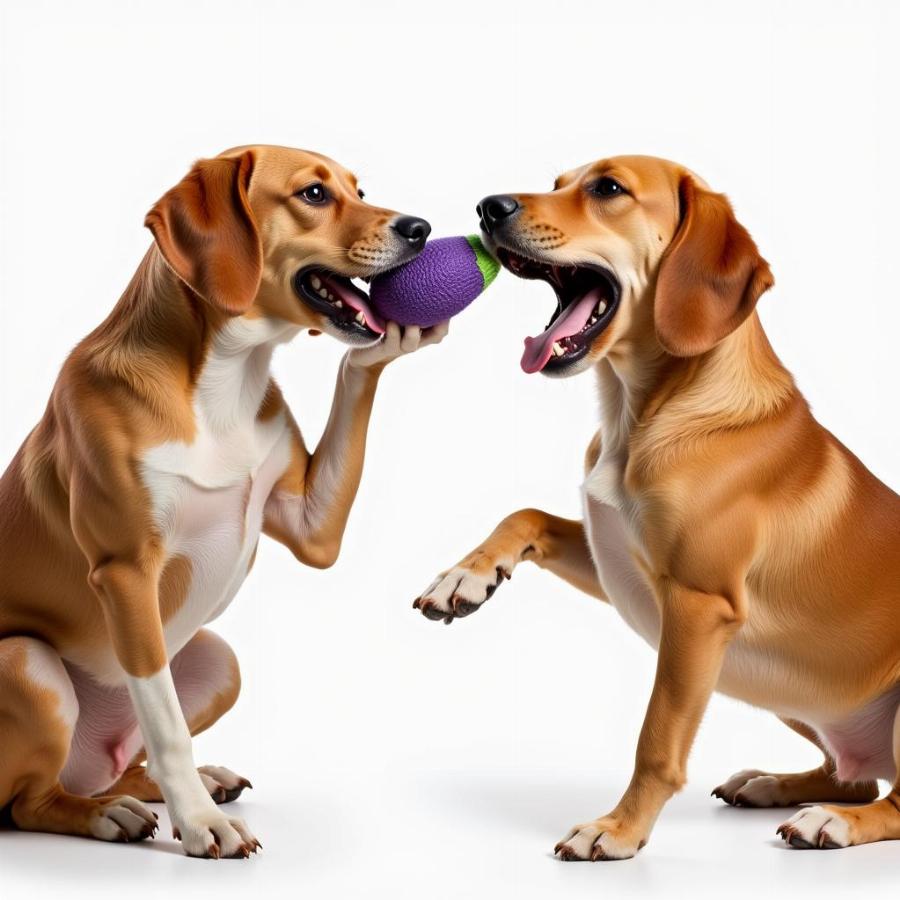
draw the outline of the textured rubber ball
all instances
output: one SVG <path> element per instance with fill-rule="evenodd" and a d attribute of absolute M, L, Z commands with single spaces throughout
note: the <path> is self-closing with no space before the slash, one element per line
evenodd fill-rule
<path fill-rule="evenodd" d="M 489 254 L 478 237 L 446 237 L 427 242 L 421 253 L 410 262 L 372 279 L 370 286 L 370 303 L 384 319 L 400 324 L 429 327 L 455 316 L 469 305 L 495 278 L 499 270 L 499 263 Z"/>

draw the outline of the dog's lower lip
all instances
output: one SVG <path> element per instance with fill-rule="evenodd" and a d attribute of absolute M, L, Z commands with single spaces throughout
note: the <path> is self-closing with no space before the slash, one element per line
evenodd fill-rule
<path fill-rule="evenodd" d="M 328 317 L 332 324 L 347 334 L 375 339 L 384 331 L 384 325 L 369 305 L 367 296 L 358 286 L 354 285 L 349 277 L 323 267 L 311 266 L 297 272 L 294 278 L 295 291 L 302 300 L 314 310 Z"/>

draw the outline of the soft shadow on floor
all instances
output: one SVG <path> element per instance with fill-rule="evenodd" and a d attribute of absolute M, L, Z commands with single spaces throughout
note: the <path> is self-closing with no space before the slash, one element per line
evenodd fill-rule
<path fill-rule="evenodd" d="M 147 804 L 158 814 L 160 827 L 156 837 L 138 842 L 116 843 L 63 835 L 24 832 L 9 828 L 0 829 L 0 854 L 3 875 L 20 878 L 37 889 L 72 885 L 75 889 L 86 886 L 85 876 L 88 872 L 93 886 L 121 884 L 124 878 L 138 877 L 141 871 L 177 870 L 180 877 L 201 876 L 201 869 L 208 871 L 215 861 L 189 860 L 185 855 L 179 842 L 171 836 L 171 826 L 164 804 Z"/>

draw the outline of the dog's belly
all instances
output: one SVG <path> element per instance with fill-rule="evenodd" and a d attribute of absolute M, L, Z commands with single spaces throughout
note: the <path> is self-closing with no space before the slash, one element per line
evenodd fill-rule
<path fill-rule="evenodd" d="M 143 740 L 127 686 L 103 684 L 76 664 L 66 661 L 64 665 L 71 681 L 77 703 L 77 717 L 66 763 L 60 779 L 65 789 L 82 796 L 89 796 L 106 792 L 121 776 L 143 745 Z M 179 702 L 189 724 L 207 709 L 211 699 L 220 695 L 234 677 L 231 653 L 224 642 L 207 634 L 204 638 L 195 638 L 172 659 L 171 669 Z"/>
<path fill-rule="evenodd" d="M 140 749 L 142 742 L 132 704 L 126 687 L 103 685 L 73 663 L 65 663 L 77 698 L 79 712 L 66 764 L 60 778 L 64 789 L 82 796 L 90 796 L 109 788 L 121 775 L 129 762 Z"/>
<path fill-rule="evenodd" d="M 896 718 L 900 713 L 900 683 L 853 713 L 837 719 L 808 722 L 816 731 L 836 762 L 838 778 L 845 781 L 869 780 L 879 778 L 893 782 L 900 766 L 900 761 L 895 761 L 893 753 L 893 738 Z"/>

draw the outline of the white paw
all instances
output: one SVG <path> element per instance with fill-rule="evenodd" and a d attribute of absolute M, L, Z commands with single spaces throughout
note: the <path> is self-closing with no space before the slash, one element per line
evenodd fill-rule
<path fill-rule="evenodd" d="M 181 842 L 187 855 L 195 857 L 214 858 L 246 858 L 262 846 L 240 818 L 226 816 L 214 807 L 188 816 L 173 816 L 173 836 Z"/>
<path fill-rule="evenodd" d="M 639 838 L 610 817 L 576 826 L 556 846 L 554 850 L 563 861 L 584 860 L 596 861 L 603 860 L 621 860 L 633 857 L 646 842 L 646 838 Z"/>
<path fill-rule="evenodd" d="M 819 806 L 811 806 L 803 809 L 790 818 L 777 829 L 777 833 L 791 846 L 802 849 L 834 849 L 847 847 L 851 844 L 849 823 L 835 810 Z"/>
<path fill-rule="evenodd" d="M 245 788 L 253 788 L 249 780 L 224 767 L 216 766 L 203 766 L 198 768 L 201 780 L 215 802 L 219 804 L 233 801 L 239 797 Z"/>
<path fill-rule="evenodd" d="M 449 625 L 455 618 L 462 618 L 474 612 L 491 596 L 504 579 L 510 579 L 514 563 L 512 558 L 483 562 L 475 568 L 458 566 L 438 576 L 414 603 L 412 608 L 421 610 L 423 615 L 432 620 L 442 620 Z"/>
<path fill-rule="evenodd" d="M 777 776 L 765 773 L 758 770 L 741 770 L 712 791 L 712 795 L 731 805 L 754 807 L 775 807 L 788 805 L 785 800 L 780 780 Z"/>
<path fill-rule="evenodd" d="M 107 799 L 90 822 L 90 830 L 94 837 L 102 840 L 123 842 L 138 841 L 154 835 L 158 827 L 156 815 L 141 802 L 132 797 L 124 795 Z"/>

